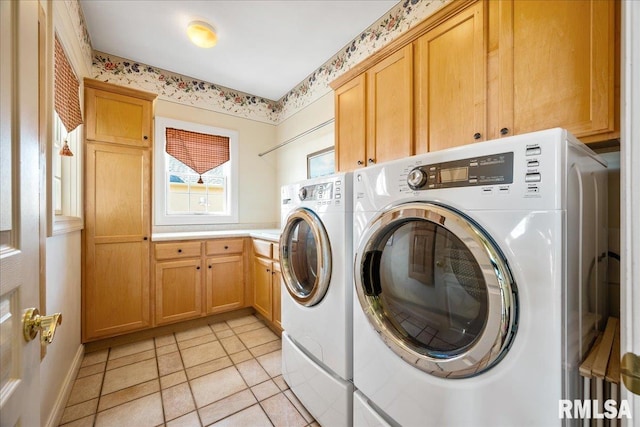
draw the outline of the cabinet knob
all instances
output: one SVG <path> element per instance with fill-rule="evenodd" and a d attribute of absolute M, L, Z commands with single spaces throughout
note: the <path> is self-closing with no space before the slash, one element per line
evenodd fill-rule
<path fill-rule="evenodd" d="M 227 250 L 228 248 L 228 246 L 224 246 L 224 249 Z"/>
<path fill-rule="evenodd" d="M 196 268 L 197 270 L 201 270 L 199 269 L 202 267 L 198 266 Z"/>
<path fill-rule="evenodd" d="M 211 269 L 212 269 L 212 265 L 209 265 L 208 268 Z"/>
<path fill-rule="evenodd" d="M 509 133 L 509 129 L 505 127 L 500 130 L 500 134 L 503 135 L 507 135 Z"/>
<path fill-rule="evenodd" d="M 475 140 L 479 140 L 481 137 L 482 136 L 481 133 L 475 133 L 473 136 L 473 137 Z"/>
<path fill-rule="evenodd" d="M 266 269 L 267 272 L 270 272 L 270 269 Z"/>
<path fill-rule="evenodd" d="M 363 161 L 359 160 L 357 162 L 358 165 L 363 165 Z"/>
<path fill-rule="evenodd" d="M 146 136 L 143 136 L 144 141 L 145 140 L 148 140 L 148 136 L 144 135 Z"/>
<path fill-rule="evenodd" d="M 145 236 L 144 235 L 143 240 L 147 241 L 149 239 L 147 238 L 149 237 Z"/>
<path fill-rule="evenodd" d="M 177 251 L 178 253 L 182 253 L 182 249 L 178 249 Z"/>
<path fill-rule="evenodd" d="M 368 160 L 368 164 L 370 164 L 370 165 L 375 163 L 374 159 L 370 158 Z"/>

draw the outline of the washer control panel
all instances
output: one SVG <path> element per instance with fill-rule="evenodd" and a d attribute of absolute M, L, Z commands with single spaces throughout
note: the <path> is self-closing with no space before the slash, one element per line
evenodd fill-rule
<path fill-rule="evenodd" d="M 513 183 L 513 171 L 514 155 L 512 151 L 502 153 L 464 159 L 446 162 L 421 165 L 414 168 L 407 174 L 407 184 L 413 191 L 446 188 L 508 184 Z"/>
<path fill-rule="evenodd" d="M 300 188 L 298 194 L 300 201 L 321 201 L 332 200 L 334 197 L 334 182 L 326 182 L 328 183 L 317 184 L 305 186 Z M 336 193 L 336 199 L 338 196 Z"/>

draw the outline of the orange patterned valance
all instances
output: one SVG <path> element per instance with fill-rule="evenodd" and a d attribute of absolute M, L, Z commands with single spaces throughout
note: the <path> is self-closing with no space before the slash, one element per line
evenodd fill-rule
<path fill-rule="evenodd" d="M 55 62 L 54 79 L 54 107 L 64 126 L 67 132 L 71 132 L 83 123 L 79 99 L 79 83 L 60 42 L 56 34 L 55 41 L 55 47 L 54 58 Z"/>
<path fill-rule="evenodd" d="M 221 165 L 230 160 L 229 142 L 229 138 L 224 136 L 205 134 L 173 128 L 166 128 L 166 152 L 192 169 L 197 173 L 201 175 Z M 203 183 L 201 176 L 198 183 Z"/>

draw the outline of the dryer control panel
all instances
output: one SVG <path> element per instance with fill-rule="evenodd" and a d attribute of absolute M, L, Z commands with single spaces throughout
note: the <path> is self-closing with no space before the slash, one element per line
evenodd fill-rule
<path fill-rule="evenodd" d="M 334 191 L 333 186 L 333 182 L 326 182 L 328 183 L 317 184 L 305 186 L 301 187 L 298 193 L 299 199 L 302 201 L 321 201 L 334 199 L 333 198 Z"/>
<path fill-rule="evenodd" d="M 412 169 L 407 176 L 407 184 L 413 190 L 422 190 L 446 188 L 506 184 L 511 184 L 513 180 L 513 171 L 514 155 L 512 151 L 501 153 L 446 162 L 429 164 L 418 166 Z"/>

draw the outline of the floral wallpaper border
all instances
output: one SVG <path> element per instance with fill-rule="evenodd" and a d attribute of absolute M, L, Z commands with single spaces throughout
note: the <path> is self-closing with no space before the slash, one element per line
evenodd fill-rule
<path fill-rule="evenodd" d="M 278 123 L 279 115 L 281 108 L 279 103 L 274 101 L 237 91 L 205 81 L 199 80 L 158 68 L 99 52 L 95 52 L 93 59 L 93 73 L 95 79 L 120 85 L 135 87 L 139 89 L 157 94 L 159 98 L 207 109 L 218 112 L 231 114 L 250 119 L 273 124 Z"/>
<path fill-rule="evenodd" d="M 280 121 L 284 120 L 332 90 L 329 86 L 330 82 L 334 80 L 399 36 L 434 13 L 452 0 L 403 0 L 363 32 L 329 60 L 294 88 L 279 101 L 281 105 Z"/>
<path fill-rule="evenodd" d="M 147 65 L 99 52 L 94 52 L 92 72 L 94 78 L 107 82 L 134 87 L 157 94 L 161 98 L 218 112 L 230 114 L 267 123 L 278 124 L 331 91 L 329 83 L 409 29 L 429 16 L 452 0 L 403 0 L 393 8 L 278 101 L 270 100 L 217 85 Z M 78 6 L 85 42 L 90 44 L 82 12 Z M 76 4 L 79 0 L 66 0 Z"/>

